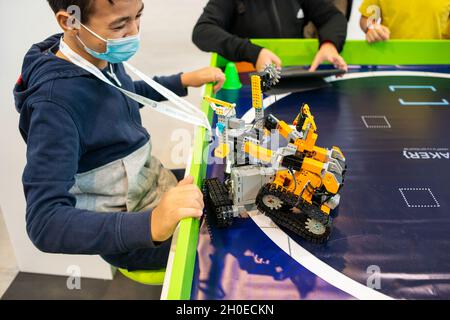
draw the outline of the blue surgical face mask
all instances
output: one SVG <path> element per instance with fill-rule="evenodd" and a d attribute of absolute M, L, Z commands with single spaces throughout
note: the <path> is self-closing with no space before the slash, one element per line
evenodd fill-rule
<path fill-rule="evenodd" d="M 117 63 L 124 62 L 128 60 L 133 56 L 134 56 L 139 49 L 140 45 L 140 35 L 139 33 L 135 35 L 123 38 L 113 39 L 105 39 L 100 36 L 85 26 L 81 24 L 83 27 L 96 37 L 106 43 L 106 50 L 104 53 L 100 53 L 93 50 L 86 46 L 82 40 L 77 36 L 78 39 L 83 46 L 86 52 L 98 59 L 106 61 L 110 63 Z"/>

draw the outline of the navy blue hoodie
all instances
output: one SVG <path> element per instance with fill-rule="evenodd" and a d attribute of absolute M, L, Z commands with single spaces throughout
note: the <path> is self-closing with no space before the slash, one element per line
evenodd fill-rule
<path fill-rule="evenodd" d="M 147 131 L 143 128 L 139 110 L 142 106 L 125 96 L 116 89 L 98 79 L 86 71 L 71 63 L 55 56 L 62 34 L 57 34 L 40 43 L 33 45 L 24 58 L 21 76 L 14 89 L 15 104 L 20 116 L 19 129 L 27 145 L 27 162 L 23 175 L 24 190 L 27 204 L 26 217 L 28 235 L 37 248 L 45 252 L 56 253 L 81 254 L 118 255 L 137 250 L 155 247 L 150 235 L 150 212 L 130 214 L 122 212 L 100 213 L 75 208 L 76 199 L 69 191 L 74 184 L 76 174 L 94 169 L 131 154 L 149 141 L 150 137 Z M 133 81 L 126 73 L 122 64 L 116 64 L 112 66 L 123 88 L 160 102 L 164 98 L 142 81 Z M 155 77 L 156 81 L 181 96 L 186 95 L 186 89 L 182 87 L 180 74 L 167 77 Z"/>

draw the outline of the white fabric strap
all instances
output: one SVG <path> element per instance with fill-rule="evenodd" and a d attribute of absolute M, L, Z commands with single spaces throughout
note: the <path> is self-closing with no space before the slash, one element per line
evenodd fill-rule
<path fill-rule="evenodd" d="M 178 96 L 149 77 L 146 76 L 128 63 L 124 64 L 134 73 L 150 86 L 167 99 L 178 108 L 170 105 L 160 103 L 135 93 L 119 87 L 112 83 L 98 68 L 75 52 L 61 39 L 60 44 L 60 51 L 73 63 L 83 69 L 94 75 L 99 79 L 117 89 L 130 98 L 143 105 L 147 105 L 156 111 L 184 122 L 197 126 L 201 126 L 205 128 L 210 132 L 212 131 L 210 124 L 205 114 L 193 105 Z"/>
<path fill-rule="evenodd" d="M 143 73 L 125 61 L 124 65 L 141 79 L 156 90 L 158 92 L 168 100 L 180 107 L 180 108 L 185 109 L 198 114 L 202 117 L 206 117 L 204 113 L 198 108 L 189 102 L 183 99 L 171 91 Z"/>

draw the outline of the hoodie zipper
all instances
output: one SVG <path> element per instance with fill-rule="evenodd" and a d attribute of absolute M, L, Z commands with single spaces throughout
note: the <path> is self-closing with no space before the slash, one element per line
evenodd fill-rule
<path fill-rule="evenodd" d="M 274 16 L 277 30 L 280 38 L 282 37 L 281 26 L 281 22 L 277 8 L 276 4 L 276 0 L 272 0 L 271 3 Z"/>

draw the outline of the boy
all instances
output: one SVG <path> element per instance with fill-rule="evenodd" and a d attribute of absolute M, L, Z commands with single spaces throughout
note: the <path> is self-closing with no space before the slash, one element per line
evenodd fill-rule
<path fill-rule="evenodd" d="M 139 25 L 144 6 L 142 0 L 48 0 L 64 33 L 55 35 L 32 47 L 25 56 L 21 76 L 14 89 L 16 107 L 20 114 L 19 128 L 27 146 L 27 163 L 22 177 L 27 204 L 27 231 L 35 246 L 44 252 L 74 254 L 99 254 L 112 265 L 130 270 L 145 269 L 159 269 L 165 266 L 170 244 L 169 240 L 179 221 L 186 217 L 201 217 L 203 206 L 202 193 L 194 184 L 191 176 L 178 183 L 174 175 L 162 166 L 158 159 L 152 157 L 150 136 L 142 126 L 139 112 L 140 104 L 124 95 L 116 88 L 100 80 L 92 74 L 74 64 L 59 49 L 67 46 L 81 58 L 97 67 L 112 82 L 123 89 L 160 102 L 164 98 L 143 81 L 133 81 L 125 72 L 122 63 L 131 57 L 139 47 Z M 194 72 L 154 78 L 161 84 L 179 95 L 187 95 L 186 88 L 217 81 L 216 90 L 223 84 L 224 76 L 220 69 L 206 68 Z M 73 17 L 65 10 L 73 4 L 79 9 L 79 27 L 73 27 Z"/>
<path fill-rule="evenodd" d="M 360 19 L 360 27 L 366 35 L 366 40 L 370 43 L 392 39 L 449 39 L 450 35 L 450 0 L 432 0 L 428 1 L 418 0 L 403 0 L 399 1 L 383 0 L 364 0 L 359 10 L 362 15 Z M 377 20 L 381 19 L 381 25 Z"/>

